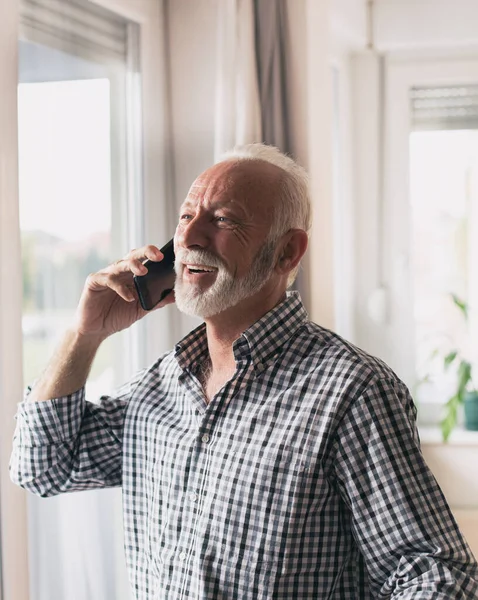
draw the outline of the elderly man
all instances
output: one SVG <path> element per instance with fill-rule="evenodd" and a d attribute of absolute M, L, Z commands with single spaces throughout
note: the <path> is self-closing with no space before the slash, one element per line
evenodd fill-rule
<path fill-rule="evenodd" d="M 11 467 L 12 480 L 41 496 L 101 487 L 122 486 L 127 563 L 136 600 L 368 599 L 477 599 L 477 566 L 419 449 L 413 402 L 405 386 L 386 365 L 308 319 L 298 294 L 286 291 L 307 248 L 310 211 L 306 172 L 272 147 L 256 144 L 236 150 L 197 178 L 181 208 L 175 239 L 177 281 L 174 295 L 162 303 L 175 301 L 181 311 L 202 317 L 205 322 L 118 392 L 93 405 L 84 399 L 84 387 L 92 361 L 102 341 L 145 315 L 131 287 L 133 274 L 145 274 L 144 260 L 163 258 L 154 245 L 134 250 L 122 260 L 88 277 L 75 319 L 47 370 L 19 406 Z"/>

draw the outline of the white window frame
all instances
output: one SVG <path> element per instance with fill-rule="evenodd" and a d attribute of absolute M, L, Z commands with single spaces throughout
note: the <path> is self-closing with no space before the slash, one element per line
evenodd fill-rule
<path fill-rule="evenodd" d="M 470 84 L 478 82 L 478 53 L 475 58 L 450 57 L 446 60 L 438 58 L 414 59 L 388 59 L 386 94 L 386 139 L 384 169 L 385 173 L 385 194 L 383 236 L 387 241 L 384 248 L 384 269 L 388 276 L 387 282 L 390 295 L 390 318 L 385 338 L 388 348 L 387 355 L 391 358 L 392 366 L 398 370 L 408 384 L 412 388 L 416 385 L 415 344 L 415 327 L 413 319 L 413 298 L 412 275 L 410 267 L 411 212 L 409 182 L 409 141 L 411 118 L 410 89 L 415 86 L 432 86 Z"/>
<path fill-rule="evenodd" d="M 17 112 L 19 0 L 8 0 L 0 4 L 0 129 L 0 250 L 0 498 L 1 574 L 0 600 L 29 600 L 27 518 L 26 493 L 11 483 L 8 468 L 16 409 L 23 393 L 22 362 L 22 333 L 21 322 L 22 290 L 18 193 L 18 165 Z M 170 238 L 174 222 L 173 215 L 166 202 L 165 148 L 162 143 L 167 137 L 167 110 L 164 77 L 165 72 L 162 4 L 156 0 L 94 0 L 96 4 L 112 11 L 140 25 L 140 48 L 142 99 L 143 198 L 144 204 L 142 237 L 138 232 L 130 238 L 133 246 L 148 242 L 160 244 Z M 141 363 L 150 362 L 172 345 L 171 316 L 166 309 L 141 323 L 144 344 L 137 351 L 141 351 Z"/>
<path fill-rule="evenodd" d="M 414 392 L 416 384 L 416 372 L 414 350 L 413 292 L 410 268 L 410 247 L 411 221 L 409 191 L 409 139 L 411 118 L 409 91 L 414 86 L 467 84 L 478 81 L 478 48 L 472 47 L 458 50 L 416 50 L 384 53 L 384 80 L 380 82 L 380 57 L 372 52 L 357 54 L 353 59 L 354 121 L 354 153 L 356 234 L 355 279 L 356 283 L 355 344 L 386 361 Z"/>

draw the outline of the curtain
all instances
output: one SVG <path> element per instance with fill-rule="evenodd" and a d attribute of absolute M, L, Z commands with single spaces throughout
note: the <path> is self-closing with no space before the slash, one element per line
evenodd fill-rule
<path fill-rule="evenodd" d="M 286 63 L 287 43 L 287 9 L 286 0 L 254 0 L 255 32 L 256 60 L 257 67 L 263 142 L 277 147 L 283 152 L 292 156 L 290 119 L 288 104 L 288 87 Z M 304 272 L 300 270 L 294 283 L 291 288 L 299 291 L 305 301 L 307 292 Z"/>
<path fill-rule="evenodd" d="M 276 146 L 283 152 L 290 153 L 290 139 L 289 122 L 287 106 L 287 86 L 285 58 L 286 54 L 286 7 L 283 0 L 276 0 L 272 3 L 268 0 L 254 0 L 256 57 L 259 87 L 262 127 L 262 139 L 264 143 Z"/>
<path fill-rule="evenodd" d="M 215 97 L 216 113 L 214 140 L 215 161 L 219 159 L 223 153 L 237 145 L 262 141 L 261 112 L 259 97 L 255 51 L 255 36 L 253 0 L 221 0 L 219 4 L 218 26 L 216 93 Z"/>

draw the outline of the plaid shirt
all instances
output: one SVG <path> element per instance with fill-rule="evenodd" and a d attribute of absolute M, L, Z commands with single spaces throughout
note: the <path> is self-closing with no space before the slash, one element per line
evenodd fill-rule
<path fill-rule="evenodd" d="M 98 405 L 85 401 L 83 389 L 64 398 L 19 404 L 10 475 L 15 482 L 41 496 L 102 487 L 123 486 L 125 554 L 136 600 L 182 599 L 213 600 L 369 599 L 478 599 L 477 565 L 452 516 L 444 498 L 419 449 L 413 402 L 405 386 L 385 364 L 370 356 L 329 331 L 309 321 L 297 293 L 288 293 L 287 299 L 246 330 L 233 346 L 237 368 L 234 376 L 207 405 L 196 374 L 208 356 L 204 324 L 189 334 L 180 344 L 113 396 L 104 396 Z"/>

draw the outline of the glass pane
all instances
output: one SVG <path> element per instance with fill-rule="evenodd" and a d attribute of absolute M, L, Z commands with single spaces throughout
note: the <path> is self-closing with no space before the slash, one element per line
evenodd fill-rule
<path fill-rule="evenodd" d="M 467 324 L 452 298 L 453 294 L 473 306 L 477 299 L 477 257 L 476 248 L 478 198 L 476 183 L 478 179 L 478 130 L 415 131 L 410 135 L 410 159 L 412 219 L 412 242 L 414 301 L 414 313 L 416 328 L 416 338 L 415 342 L 418 379 L 431 375 L 431 381 L 420 386 L 418 395 L 421 403 L 443 403 L 452 395 L 457 375 L 452 368 L 446 373 L 443 367 L 443 357 L 455 348 L 471 360 L 475 360 L 476 349 L 472 344 L 473 319 Z"/>
<path fill-rule="evenodd" d="M 37 83 L 24 83 L 19 86 L 19 182 L 23 259 L 24 313 L 23 321 L 24 341 L 24 372 L 25 384 L 31 383 L 42 371 L 60 336 L 71 322 L 86 276 L 112 261 L 111 235 L 110 88 L 108 79 L 86 80 Z M 112 347 L 109 339 L 100 349 L 92 370 L 91 380 L 101 378 L 106 390 L 111 388 L 113 363 Z"/>

